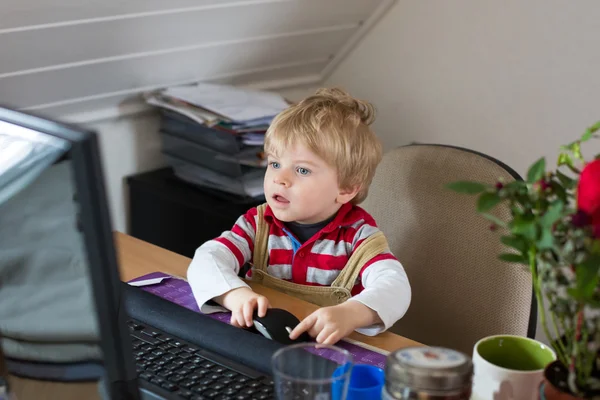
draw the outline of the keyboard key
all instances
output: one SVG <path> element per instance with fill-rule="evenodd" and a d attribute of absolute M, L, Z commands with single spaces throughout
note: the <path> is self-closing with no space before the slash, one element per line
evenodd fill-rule
<path fill-rule="evenodd" d="M 165 354 L 165 352 L 164 351 L 160 349 L 155 349 L 157 350 L 153 350 L 152 353 L 153 354 L 157 356 L 161 356 Z"/>
<path fill-rule="evenodd" d="M 257 388 L 263 385 L 262 384 L 262 383 L 258 381 L 254 381 L 249 383 L 245 386 L 253 388 Z"/>
<path fill-rule="evenodd" d="M 197 351 L 198 350 L 194 348 L 189 346 L 186 346 L 182 348 L 183 351 L 189 353 L 196 353 Z"/>
<path fill-rule="evenodd" d="M 271 399 L 273 398 L 272 394 L 263 393 L 257 396 L 254 396 L 253 399 L 263 400 L 267 399 Z"/>
<path fill-rule="evenodd" d="M 150 382 L 155 384 L 160 385 L 165 382 L 165 380 L 161 378 L 158 377 L 154 377 L 150 379 Z"/>
<path fill-rule="evenodd" d="M 224 376 L 228 378 L 232 378 L 232 379 L 237 377 L 240 375 L 237 372 L 233 371 L 228 371 L 224 373 Z"/>
<path fill-rule="evenodd" d="M 240 375 L 234 380 L 237 382 L 241 383 L 245 383 L 249 381 L 251 379 L 245 376 Z"/>
<path fill-rule="evenodd" d="M 197 382 L 201 385 L 205 385 L 208 386 L 212 384 L 214 381 L 214 379 L 209 378 L 205 378 Z"/>
<path fill-rule="evenodd" d="M 167 350 L 171 348 L 173 348 L 167 343 L 162 343 L 158 345 L 158 349 L 159 348 L 163 350 Z"/>
<path fill-rule="evenodd" d="M 178 369 L 173 372 L 179 375 L 185 376 L 189 375 L 190 371 L 185 369 Z"/>
<path fill-rule="evenodd" d="M 246 388 L 241 391 L 241 394 L 245 394 L 251 396 L 256 393 L 256 390 L 252 388 Z"/>
<path fill-rule="evenodd" d="M 167 364 L 162 368 L 172 371 L 179 369 L 180 367 L 179 365 L 171 363 L 172 364 Z"/>
<path fill-rule="evenodd" d="M 193 386 L 191 390 L 196 393 L 200 394 L 209 389 L 210 388 L 206 385 L 198 384 L 200 385 Z"/>
<path fill-rule="evenodd" d="M 140 333 L 140 331 L 133 331 L 135 332 L 131 332 L 131 336 L 146 343 L 153 344 L 159 343 L 159 342 L 156 338 Z"/>
<path fill-rule="evenodd" d="M 180 353 L 182 352 L 177 348 L 172 348 L 168 350 L 169 353 L 175 355 L 179 354 Z"/>
<path fill-rule="evenodd" d="M 186 360 L 184 360 L 180 358 L 176 358 L 170 362 L 172 362 L 172 363 L 182 366 L 186 364 L 187 363 Z"/>
<path fill-rule="evenodd" d="M 184 344 L 178 341 L 172 341 L 171 344 L 176 347 L 181 347 L 185 346 Z"/>
<path fill-rule="evenodd" d="M 189 353 L 183 352 L 182 352 L 178 354 L 178 356 L 184 359 L 188 359 L 188 360 L 193 357 L 193 355 Z"/>
<path fill-rule="evenodd" d="M 210 369 L 216 366 L 217 365 L 209 361 L 205 361 L 201 363 L 200 366 L 207 369 Z"/>
<path fill-rule="evenodd" d="M 234 382 L 232 379 L 224 377 L 224 378 L 219 379 L 218 382 L 226 386 Z"/>
<path fill-rule="evenodd" d="M 211 385 L 210 388 L 216 390 L 216 391 L 220 391 L 225 388 L 225 385 L 222 384 L 217 382 Z"/>
<path fill-rule="evenodd" d="M 272 387 L 274 386 L 274 381 L 270 378 L 264 378 L 262 382 L 264 385 Z"/>
<path fill-rule="evenodd" d="M 211 399 L 216 398 L 219 394 L 217 391 L 213 390 L 209 390 L 205 392 L 204 391 L 203 396 L 209 399 Z"/>
<path fill-rule="evenodd" d="M 143 372 L 139 374 L 139 378 L 143 379 L 144 380 L 148 381 L 154 376 L 150 373 L 146 372 Z"/>
<path fill-rule="evenodd" d="M 231 396 L 237 393 L 239 391 L 231 387 L 227 387 L 229 388 L 226 388 L 221 392 L 225 395 Z"/>
<path fill-rule="evenodd" d="M 189 379 L 187 379 L 180 382 L 179 383 L 180 386 L 187 389 L 191 389 L 192 387 L 197 385 L 197 382 Z"/>
<path fill-rule="evenodd" d="M 189 375 L 189 379 L 196 380 L 204 379 L 203 378 L 203 374 L 198 374 L 195 370 L 193 373 Z"/>
<path fill-rule="evenodd" d="M 190 399 L 193 395 L 193 393 L 191 391 L 187 390 L 180 390 L 177 394 L 181 397 L 185 399 Z"/>
<path fill-rule="evenodd" d="M 162 367 L 155 365 L 151 365 L 146 368 L 147 371 L 157 373 L 162 370 Z"/>
<path fill-rule="evenodd" d="M 178 386 L 170 382 L 165 382 L 160 385 L 160 386 L 165 389 L 172 392 L 177 390 L 178 388 Z"/>
<path fill-rule="evenodd" d="M 170 361 L 176 358 L 176 356 L 171 354 L 164 354 L 166 355 L 162 356 L 162 359 L 166 361 Z"/>
<path fill-rule="evenodd" d="M 173 374 L 167 379 L 170 381 L 177 384 L 178 383 L 186 379 L 186 377 L 181 375 Z"/>
<path fill-rule="evenodd" d="M 193 395 L 191 398 L 191 400 L 206 400 L 209 399 L 201 395 Z"/>
<path fill-rule="evenodd" d="M 174 374 L 172 373 L 174 372 L 167 370 L 163 370 L 158 373 L 157 372 L 157 377 L 158 376 L 162 378 L 167 378 Z"/>
<path fill-rule="evenodd" d="M 133 330 L 142 330 L 143 328 L 143 326 L 136 323 L 132 321 L 128 321 L 128 326 Z"/>
<path fill-rule="evenodd" d="M 236 390 L 237 391 L 238 391 L 244 388 L 245 386 L 244 384 L 240 383 L 236 383 L 231 386 L 230 387 Z"/>
<path fill-rule="evenodd" d="M 216 366 L 216 367 L 212 369 L 212 372 L 219 374 L 222 374 L 229 369 L 226 368 L 221 366 Z"/>

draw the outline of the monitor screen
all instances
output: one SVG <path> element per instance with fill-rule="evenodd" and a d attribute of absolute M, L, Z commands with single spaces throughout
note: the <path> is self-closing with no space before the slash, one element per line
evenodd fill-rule
<path fill-rule="evenodd" d="M 98 328 L 88 264 L 80 222 L 77 191 L 75 187 L 73 163 L 69 156 L 71 143 L 64 139 L 0 120 L 0 331 L 2 352 L 7 359 L 53 363 L 74 363 L 101 359 Z"/>

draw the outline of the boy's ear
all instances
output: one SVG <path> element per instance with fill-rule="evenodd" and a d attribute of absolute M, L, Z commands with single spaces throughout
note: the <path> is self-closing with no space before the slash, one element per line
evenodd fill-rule
<path fill-rule="evenodd" d="M 355 186 L 353 187 L 344 189 L 340 188 L 336 199 L 337 203 L 341 204 L 345 204 L 351 201 L 357 194 L 360 189 L 360 186 Z"/>

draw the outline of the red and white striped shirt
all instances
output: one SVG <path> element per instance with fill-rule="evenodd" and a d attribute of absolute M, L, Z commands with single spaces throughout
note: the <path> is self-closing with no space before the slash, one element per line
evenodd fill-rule
<path fill-rule="evenodd" d="M 269 254 L 267 271 L 270 275 L 299 284 L 318 286 L 328 286 L 335 280 L 356 248 L 368 237 L 379 231 L 373 218 L 362 208 L 348 203 L 342 206 L 332 221 L 302 245 L 267 206 L 264 217 L 269 227 L 268 250 Z M 199 247 L 188 270 L 188 279 L 202 312 L 210 312 L 207 301 L 228 291 L 246 285 L 237 275 L 241 267 L 252 259 L 257 220 L 257 209 L 253 208 L 239 218 L 231 230 Z M 388 328 L 404 315 L 410 303 L 411 292 L 404 268 L 389 250 L 374 257 L 366 263 L 352 292 L 352 300 L 359 301 L 377 312 L 384 323 L 385 327 L 371 327 L 359 330 L 359 332 L 372 335 Z"/>

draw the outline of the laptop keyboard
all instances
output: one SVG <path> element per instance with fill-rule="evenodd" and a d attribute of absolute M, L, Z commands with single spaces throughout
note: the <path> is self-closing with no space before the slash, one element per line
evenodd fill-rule
<path fill-rule="evenodd" d="M 138 374 L 138 378 L 184 399 L 200 400 L 207 399 L 274 399 L 274 383 L 269 377 L 252 377 L 230 368 L 206 357 L 206 353 L 196 346 L 183 341 L 137 321 L 128 321 Z"/>

